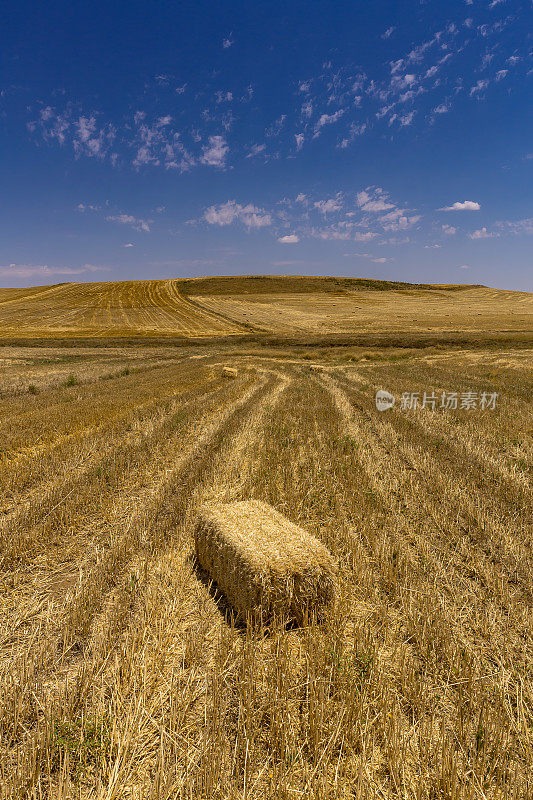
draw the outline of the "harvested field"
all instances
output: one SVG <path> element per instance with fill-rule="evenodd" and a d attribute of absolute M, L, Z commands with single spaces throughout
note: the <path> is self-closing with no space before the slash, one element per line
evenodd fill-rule
<path fill-rule="evenodd" d="M 227 321 L 209 310 L 194 306 L 179 290 L 179 282 L 174 280 L 154 280 L 148 281 L 109 282 L 86 284 L 62 284 L 30 290 L 0 290 L 0 337 L 5 338 L 19 338 L 23 339 L 39 337 L 50 339 L 71 337 L 92 338 L 134 336 L 184 336 L 195 337 L 229 335 L 244 331 L 240 323 Z"/>
<path fill-rule="evenodd" d="M 0 792 L 2 800 L 153 798 L 248 800 L 303 798 L 414 798 L 421 800 L 521 800 L 533 796 L 533 587 L 531 466 L 533 462 L 532 351 L 523 347 L 332 347 L 219 343 L 200 346 L 46 347 L 0 347 L 3 386 L 0 401 Z M 266 632 L 234 625 L 220 596 L 195 566 L 195 529 L 200 509 L 251 500 L 265 503 L 321 542 L 337 564 L 338 599 L 334 611 L 289 628 L 277 623 Z M 397 399 L 390 411 L 376 411 L 375 390 L 384 388 Z M 457 407 L 441 408 L 442 395 L 458 395 Z M 495 406 L 482 408 L 482 398 L 496 393 Z M 420 399 L 415 408 L 401 402 L 413 393 Z M 436 401 L 421 408 L 424 393 Z"/>
<path fill-rule="evenodd" d="M 129 338 L 135 340 L 194 340 L 275 335 L 292 336 L 395 334 L 408 331 L 409 335 L 428 333 L 514 335 L 531 333 L 533 302 L 531 294 L 474 286 L 414 285 L 383 281 L 357 280 L 344 278 L 270 277 L 249 277 L 60 284 L 30 289 L 0 289 L 0 341 L 26 343 L 40 338 L 44 341 L 75 339 L 81 343 Z"/>
<path fill-rule="evenodd" d="M 531 331 L 533 302 L 530 294 L 523 292 L 507 292 L 482 287 L 454 289 L 436 287 L 420 289 L 414 287 L 402 289 L 340 289 L 336 292 L 317 291 L 276 293 L 200 295 L 192 298 L 201 306 L 234 321 L 265 332 L 292 334 L 318 334 L 374 332 L 395 332 L 409 330 L 413 333 L 432 331 L 450 332 L 459 330 L 468 332 L 491 331 Z"/>

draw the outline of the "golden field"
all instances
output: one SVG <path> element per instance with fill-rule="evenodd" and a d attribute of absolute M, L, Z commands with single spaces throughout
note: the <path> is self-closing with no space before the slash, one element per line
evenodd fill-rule
<path fill-rule="evenodd" d="M 228 289 L 228 279 L 198 279 L 169 285 L 81 284 L 30 290 L 0 290 L 0 606 L 0 798 L 156 799 L 365 798 L 516 800 L 533 796 L 533 587 L 531 466 L 533 461 L 532 350 L 526 338 L 531 295 L 478 288 L 339 287 L 332 279 L 310 279 L 307 293 L 279 278 L 253 292 L 248 278 Z M 326 544 L 338 564 L 339 605 L 325 621 L 258 631 L 235 622 L 228 604 L 195 563 L 193 534 L 200 505 L 253 499 L 266 502 Z M 401 409 L 402 392 L 498 393 L 495 409 Z M 397 346 L 395 336 L 413 330 L 433 332 L 433 342 Z M 356 334 L 369 332 L 371 318 L 386 337 L 381 347 L 358 344 Z M 337 318 L 354 340 L 333 346 L 318 334 L 336 331 Z M 373 400 L 378 387 L 396 395 L 393 409 L 379 413 Z M 463 341 L 462 336 L 479 332 L 492 342 Z M 169 335 L 188 336 L 191 342 L 159 341 Z"/>
<path fill-rule="evenodd" d="M 393 282 L 336 278 L 246 276 L 231 278 L 176 279 L 79 284 L 71 283 L 27 289 L 0 289 L 0 340 L 56 339 L 153 338 L 213 338 L 268 334 L 321 336 L 333 334 L 392 333 L 408 330 L 410 334 L 455 332 L 519 335 L 531 331 L 533 296 L 525 292 L 506 291 L 477 286 L 446 286 L 402 284 Z"/>

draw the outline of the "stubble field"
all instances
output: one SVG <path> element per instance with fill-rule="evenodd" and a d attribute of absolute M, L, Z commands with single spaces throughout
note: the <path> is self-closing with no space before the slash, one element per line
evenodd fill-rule
<path fill-rule="evenodd" d="M 95 348 L 3 348 L 0 404 L 0 774 L 1 798 L 240 798 L 320 798 L 515 799 L 533 796 L 532 579 L 530 470 L 532 461 L 531 352 L 522 347 L 385 349 L 234 346 Z M 327 544 L 340 567 L 340 605 L 324 623 L 257 633 L 234 625 L 228 607 L 194 564 L 192 532 L 198 505 L 207 500 L 228 501 L 253 498 L 264 500 Z M 401 409 L 398 400 L 403 392 L 499 392 L 495 409 Z M 398 397 L 394 409 L 379 414 L 373 400 L 378 387 Z M 238 370 L 235 379 L 222 374 L 224 364 Z"/>

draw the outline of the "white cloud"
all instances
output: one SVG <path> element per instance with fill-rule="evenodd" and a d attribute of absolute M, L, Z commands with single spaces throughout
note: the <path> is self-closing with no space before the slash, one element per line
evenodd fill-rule
<path fill-rule="evenodd" d="M 302 149 L 305 137 L 303 133 L 298 133 L 300 134 L 295 134 L 296 148 L 297 151 L 300 151 Z"/>
<path fill-rule="evenodd" d="M 505 69 L 501 69 L 503 70 L 499 70 L 496 74 L 496 80 L 499 81 L 505 78 L 507 75 L 509 71 Z"/>
<path fill-rule="evenodd" d="M 216 99 L 215 103 L 219 104 L 225 102 L 231 102 L 233 99 L 233 95 L 231 91 L 224 91 L 218 90 L 215 95 Z"/>
<path fill-rule="evenodd" d="M 216 224 L 220 226 L 224 226 L 233 223 L 238 216 L 241 206 L 233 201 L 227 201 L 227 202 L 218 206 L 212 206 L 206 209 L 204 213 L 204 219 L 210 224 Z"/>
<path fill-rule="evenodd" d="M 505 229 L 512 233 L 517 235 L 522 234 L 527 234 L 529 235 L 533 234 L 533 217 L 515 221 L 497 222 L 498 227 Z"/>
<path fill-rule="evenodd" d="M 264 144 L 254 144 L 250 149 L 249 153 L 247 154 L 246 158 L 251 158 L 256 156 L 262 153 L 266 150 L 266 145 Z"/>
<path fill-rule="evenodd" d="M 342 206 L 342 201 L 339 195 L 335 198 L 331 198 L 327 200 L 323 200 L 314 202 L 314 207 L 318 209 L 321 213 L 325 215 L 331 213 L 341 210 Z"/>
<path fill-rule="evenodd" d="M 250 204 L 243 206 L 233 201 L 228 201 L 218 206 L 211 206 L 205 210 L 203 218 L 209 224 L 223 226 L 229 225 L 236 221 L 240 221 L 248 228 L 258 228 L 270 226 L 272 223 L 272 217 L 262 209 Z"/>
<path fill-rule="evenodd" d="M 135 246 L 131 243 L 127 243 L 120 246 L 124 248 L 130 248 Z"/>
<path fill-rule="evenodd" d="M 461 211 L 465 210 L 470 211 L 479 211 L 481 207 L 478 202 L 466 200 L 461 202 L 459 201 L 453 203 L 452 205 L 441 208 L 437 210 L 446 211 Z"/>
<path fill-rule="evenodd" d="M 354 235 L 354 240 L 361 242 L 365 241 L 369 241 L 377 237 L 376 233 L 368 231 L 363 233 L 357 231 Z"/>
<path fill-rule="evenodd" d="M 475 240 L 492 238 L 498 235 L 494 233 L 487 231 L 487 227 L 483 227 L 480 229 L 476 230 L 472 233 L 469 234 L 469 238 Z"/>
<path fill-rule="evenodd" d="M 442 230 L 445 235 L 455 235 L 457 231 L 456 227 L 445 224 L 443 225 L 442 226 Z"/>
<path fill-rule="evenodd" d="M 319 135 L 322 128 L 326 125 L 332 124 L 338 121 L 342 117 L 344 113 L 344 109 L 340 109 L 332 114 L 322 114 L 316 123 L 314 129 L 314 139 Z"/>
<path fill-rule="evenodd" d="M 355 137 L 362 135 L 367 129 L 367 123 L 363 123 L 359 124 L 352 123 L 350 127 L 349 134 L 348 136 L 342 139 L 338 146 L 342 149 L 344 149 L 350 145 L 354 141 Z"/>
<path fill-rule="evenodd" d="M 463 265 L 459 266 L 459 269 L 467 269 L 471 268 L 467 265 Z"/>
<path fill-rule="evenodd" d="M 431 245 L 425 245 L 424 248 L 425 249 L 441 248 L 441 245 L 439 244 L 433 244 Z"/>
<path fill-rule="evenodd" d="M 326 227 L 328 228 L 318 229 L 314 228 L 311 232 L 314 237 L 319 238 L 325 240 L 346 240 L 350 239 L 350 233 L 345 231 L 340 231 L 333 227 Z"/>
<path fill-rule="evenodd" d="M 301 110 L 301 117 L 304 119 L 310 119 L 313 113 L 313 104 L 311 100 L 308 100 L 302 105 Z"/>
<path fill-rule="evenodd" d="M 284 127 L 287 116 L 286 114 L 282 114 L 269 127 L 265 132 L 265 136 L 270 137 L 275 137 L 279 136 L 281 132 Z"/>
<path fill-rule="evenodd" d="M 234 41 L 232 38 L 232 34 L 230 33 L 228 37 L 224 38 L 222 44 L 223 49 L 227 49 L 231 47 L 234 43 Z"/>
<path fill-rule="evenodd" d="M 138 219 L 131 215 L 125 214 L 120 214 L 116 215 L 109 215 L 105 218 L 109 221 L 118 222 L 118 223 L 128 225 L 138 231 L 150 232 L 150 224 L 151 220 L 147 221 L 146 220 Z"/>
<path fill-rule="evenodd" d="M 277 239 L 279 243 L 288 244 L 298 243 L 300 240 L 297 234 L 290 234 L 289 235 L 285 235 Z"/>
<path fill-rule="evenodd" d="M 470 88 L 470 96 L 474 96 L 474 95 L 482 93 L 489 85 L 489 80 L 485 79 L 481 80 L 478 80 L 476 84 Z"/>
<path fill-rule="evenodd" d="M 229 148 L 223 136 L 217 135 L 209 137 L 209 146 L 203 146 L 203 154 L 200 161 L 204 164 L 224 168 L 227 154 L 229 152 Z"/>
<path fill-rule="evenodd" d="M 421 219 L 421 215 L 413 215 L 409 216 L 405 209 L 394 209 L 394 210 L 379 217 L 379 221 L 385 230 L 390 230 L 394 231 L 405 230 L 413 226 Z"/>
<path fill-rule="evenodd" d="M 57 275 L 79 275 L 87 272 L 108 271 L 108 267 L 97 266 L 86 264 L 79 268 L 74 268 L 58 266 L 39 265 L 13 264 L 15 263 L 4 266 L 0 266 L 0 278 L 8 279 L 25 279 L 38 277 L 44 279 Z"/>
<path fill-rule="evenodd" d="M 370 259 L 373 263 L 384 263 L 395 260 L 394 258 L 390 257 L 375 257 L 368 253 L 355 253 L 352 255 L 359 257 Z M 344 254 L 346 256 L 350 258 L 351 254 Z"/>
<path fill-rule="evenodd" d="M 399 117 L 399 121 L 401 126 L 403 127 L 405 126 L 409 126 L 412 122 L 416 113 L 417 112 L 413 110 L 413 111 Z"/>
<path fill-rule="evenodd" d="M 388 39 L 396 29 L 395 26 L 390 26 L 381 36 L 382 39 Z"/>
<path fill-rule="evenodd" d="M 395 208 L 394 204 L 388 201 L 388 195 L 380 188 L 373 190 L 369 187 L 368 189 L 357 193 L 357 204 L 363 211 L 372 212 L 379 212 Z"/>

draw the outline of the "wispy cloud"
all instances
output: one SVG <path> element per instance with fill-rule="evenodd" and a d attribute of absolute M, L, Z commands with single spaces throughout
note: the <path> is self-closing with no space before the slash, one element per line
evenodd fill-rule
<path fill-rule="evenodd" d="M 109 215 L 106 218 L 107 220 L 129 226 L 138 231 L 146 232 L 150 232 L 150 226 L 151 220 L 138 219 L 132 215 L 121 213 L 123 214 Z"/>
<path fill-rule="evenodd" d="M 529 235 L 533 234 L 533 217 L 532 217 L 514 221 L 501 221 L 496 223 L 497 227 L 516 235 L 526 234 Z"/>
<path fill-rule="evenodd" d="M 466 200 L 464 201 L 457 201 L 450 205 L 441 208 L 438 210 L 445 211 L 479 211 L 481 207 L 479 203 L 475 201 Z"/>
<path fill-rule="evenodd" d="M 246 157 L 248 158 L 252 158 L 265 153 L 266 149 L 266 145 L 264 144 L 255 144 L 251 147 L 249 152 Z"/>
<path fill-rule="evenodd" d="M 382 189 L 378 188 L 369 187 L 365 190 L 357 193 L 357 204 L 363 211 L 374 212 L 380 212 L 394 208 L 394 204 L 388 200 L 387 194 Z"/>
<path fill-rule="evenodd" d="M 342 198 L 339 194 L 336 197 L 318 201 L 314 202 L 314 207 L 319 210 L 322 214 L 326 215 L 330 213 L 339 211 L 342 207 Z"/>
<path fill-rule="evenodd" d="M 245 225 L 248 229 L 268 227 L 272 224 L 272 219 L 271 215 L 260 208 L 252 204 L 248 204 L 244 206 L 234 201 L 228 201 L 217 206 L 211 206 L 205 210 L 203 217 L 204 221 L 211 225 L 225 226 L 230 225 L 235 222 L 240 222 Z"/>
<path fill-rule="evenodd" d="M 482 79 L 478 80 L 474 86 L 472 86 L 469 93 L 471 97 L 473 96 L 482 94 L 486 90 L 489 85 L 489 79 Z"/>
<path fill-rule="evenodd" d="M 55 276 L 69 276 L 80 275 L 87 272 L 91 272 L 108 271 L 108 267 L 98 266 L 87 264 L 77 268 L 58 266 L 18 264 L 13 263 L 5 266 L 0 266 L 0 278 L 7 279 L 40 279 L 38 278 L 46 279 Z"/>
<path fill-rule="evenodd" d="M 482 227 L 482 228 L 474 231 L 468 235 L 472 240 L 476 240 L 492 238 L 498 235 L 496 233 L 488 231 L 486 227 Z"/>
<path fill-rule="evenodd" d="M 335 123 L 342 117 L 344 113 L 344 109 L 340 109 L 333 113 L 329 114 L 325 113 L 320 116 L 316 123 L 314 127 L 314 136 L 315 138 L 320 135 L 321 130 L 324 126 L 329 125 Z"/>
<path fill-rule="evenodd" d="M 443 234 L 447 235 L 448 236 L 452 236 L 456 234 L 457 232 L 457 228 L 453 226 L 447 224 L 443 224 L 442 227 Z"/>
<path fill-rule="evenodd" d="M 224 168 L 226 164 L 226 158 L 229 151 L 229 148 L 226 141 L 223 136 L 219 135 L 209 136 L 209 144 L 203 147 L 203 154 L 201 159 L 202 163 L 221 168 Z"/>
<path fill-rule="evenodd" d="M 277 241 L 283 244 L 291 244 L 298 243 L 300 240 L 298 235 L 294 234 L 289 234 L 287 235 L 281 236 Z"/>
<path fill-rule="evenodd" d="M 159 168 L 184 172 L 202 167 L 226 168 L 230 150 L 233 162 L 265 153 L 263 140 L 276 139 L 280 142 L 270 158 L 293 157 L 305 148 L 317 146 L 316 139 L 325 139 L 328 128 L 336 133 L 334 147 L 344 151 L 360 136 L 367 136 L 380 125 L 395 131 L 395 135 L 409 136 L 411 130 L 421 131 L 423 125 L 434 125 L 446 114 L 453 113 L 456 96 L 475 101 L 487 97 L 494 85 L 508 77 L 527 58 L 527 46 L 509 49 L 501 34 L 509 24 L 510 15 L 480 25 L 460 16 L 397 54 L 383 73 L 368 74 L 338 53 L 338 62 L 318 63 L 308 76 L 287 75 L 286 86 L 276 87 L 276 97 L 281 98 L 288 90 L 293 92 L 292 104 L 287 98 L 274 120 L 264 120 L 265 103 L 250 104 L 256 89 L 272 91 L 269 85 L 255 87 L 223 69 L 212 70 L 195 84 L 165 73 L 151 77 L 138 97 L 137 113 L 108 118 L 100 111 L 69 102 L 44 103 L 30 111 L 28 127 L 35 139 L 73 150 L 74 156 L 107 159 L 113 164 L 128 164 L 136 169 Z M 153 96 L 151 107 L 161 109 L 157 116 L 146 108 L 147 89 Z M 234 41 L 232 32 L 221 40 L 224 51 L 232 47 Z M 392 25 L 380 35 L 387 41 L 396 31 Z M 248 105 L 246 114 L 237 114 L 238 103 Z M 255 142 L 246 140 L 249 129 L 255 132 Z"/>

